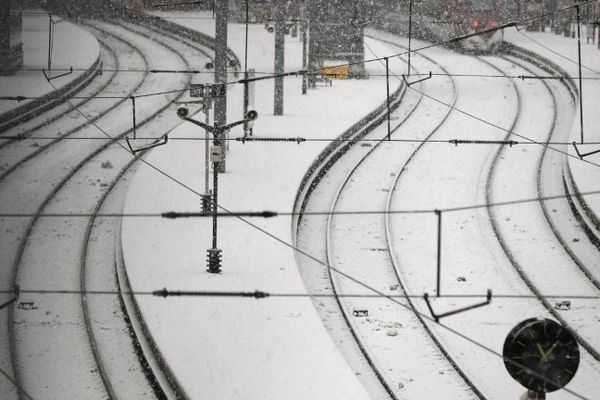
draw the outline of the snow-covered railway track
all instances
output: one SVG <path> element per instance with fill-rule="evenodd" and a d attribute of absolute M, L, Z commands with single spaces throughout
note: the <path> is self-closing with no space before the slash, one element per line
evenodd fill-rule
<path fill-rule="evenodd" d="M 436 220 L 434 213 L 363 215 L 334 214 L 346 210 L 443 209 L 503 200 L 488 198 L 488 175 L 506 160 L 497 153 L 539 150 L 541 157 L 529 157 L 538 167 L 528 188 L 539 192 L 516 197 L 523 198 L 561 194 L 545 190 L 541 175 L 555 175 L 563 163 L 544 161 L 544 146 L 459 146 L 453 150 L 436 143 L 404 144 L 409 153 L 394 152 L 383 142 L 361 154 L 336 161 L 342 166 L 329 166 L 303 209 L 308 215 L 301 216 L 296 239 L 302 250 L 317 257 L 325 251 L 327 264 L 336 271 L 321 267 L 320 277 L 309 277 L 307 271 L 320 266 L 298 255 L 305 281 L 310 291 L 319 294 L 334 293 L 335 301 L 319 297 L 315 303 L 332 335 L 346 354 L 352 351 L 341 331 L 344 324 L 381 381 L 385 381 L 385 391 L 421 398 L 429 392 L 428 382 L 418 382 L 414 368 L 416 360 L 445 358 L 426 356 L 427 339 L 413 334 L 418 319 L 438 349 L 455 368 L 437 368 L 446 380 L 443 395 L 454 398 L 471 397 L 506 398 L 508 389 L 517 398 L 519 389 L 507 375 L 498 374 L 503 368 L 501 358 L 472 344 L 479 343 L 499 353 L 507 331 L 523 319 L 522 306 L 531 311 L 531 316 L 557 316 L 554 308 L 542 297 L 496 300 L 489 307 L 449 318 L 446 326 L 471 338 L 466 341 L 421 315 L 430 314 L 423 300 L 403 300 L 404 309 L 385 298 L 359 297 L 373 294 L 365 285 L 391 296 L 429 292 L 435 294 Z M 476 72 L 482 76 L 474 87 L 458 84 L 463 94 L 455 109 L 473 111 L 476 119 L 456 111 L 440 129 L 431 127 L 432 112 L 421 112 L 423 126 L 408 129 L 409 135 L 393 137 L 425 139 L 413 133 L 429 127 L 429 138 L 444 142 L 454 138 L 499 141 L 514 139 L 505 133 L 515 131 L 544 144 L 569 124 L 566 120 L 552 124 L 563 128 L 547 129 L 540 123 L 534 136 L 526 124 L 547 101 L 556 101 L 551 92 L 537 91 L 528 86 L 526 97 L 507 76 L 562 74 L 554 70 L 538 70 L 545 62 L 513 49 L 500 69 L 497 58 L 474 58 L 456 55 L 460 60 L 446 61 L 451 73 L 462 75 Z M 500 293 L 527 293 L 529 286 L 513 268 L 492 225 L 508 221 L 490 218 L 493 206 L 444 214 L 442 293 L 450 295 L 483 295 L 489 287 Z M 586 349 L 580 372 L 570 387 L 582 394 L 597 393 L 598 364 Z M 432 300 L 438 312 L 470 304 L 473 299 L 443 298 Z M 417 92 L 452 110 L 456 103 L 428 91 L 433 82 L 426 82 Z M 330 204 L 330 218 L 311 216 L 309 211 L 323 211 L 323 203 Z M 325 248 L 310 244 L 323 233 L 327 240 Z M 548 230 L 549 220 L 542 220 L 528 228 Z M 401 335 L 407 343 L 403 355 L 397 350 L 403 346 L 392 341 Z M 491 81 L 485 75 L 507 75 L 506 80 Z M 482 101 L 497 105 L 497 109 L 481 110 Z M 567 99 L 572 97 L 570 81 L 565 80 Z M 516 182 L 523 171 L 512 171 Z M 548 120 L 569 118 L 543 115 Z M 463 378 L 461 390 L 460 378 L 451 379 L 456 372 Z M 536 96 L 543 97 L 536 104 L 530 103 Z M 573 322 L 558 318 L 566 326 Z M 432 377 L 438 387 L 441 378 Z M 455 389 L 460 395 L 447 395 Z M 573 323 L 574 332 L 582 328 Z M 554 168 L 543 168 L 544 162 Z"/>
<path fill-rule="evenodd" d="M 372 287 L 379 288 L 388 295 L 409 295 L 400 278 L 394 254 L 390 247 L 390 235 L 389 212 L 396 182 L 427 140 L 434 139 L 438 131 L 450 117 L 459 98 L 458 83 L 449 75 L 448 80 L 452 96 L 443 100 L 451 107 L 438 107 L 435 114 L 426 108 L 415 114 L 413 124 L 407 123 L 395 133 L 395 138 L 410 137 L 424 142 L 403 146 L 385 147 L 361 160 L 346 177 L 338 191 L 332 207 L 328 227 L 328 264 Z M 402 304 L 393 303 L 386 299 L 366 299 L 349 297 L 342 300 L 349 311 L 363 308 L 376 310 L 376 324 L 387 328 L 392 337 L 416 330 L 424 334 L 402 340 L 388 339 L 385 346 L 376 342 L 386 342 L 380 335 L 370 339 L 371 352 L 376 356 L 383 370 L 394 371 L 392 375 L 412 376 L 408 383 L 400 381 L 402 391 L 398 394 L 414 397 L 426 396 L 429 388 L 426 382 L 436 381 L 446 395 L 452 398 L 486 398 L 464 372 L 460 366 L 435 336 L 410 298 L 401 301 Z M 343 215 L 337 216 L 334 212 L 346 209 L 369 209 L 369 204 L 384 211 L 381 216 L 355 216 L 351 221 Z M 331 274 L 332 286 L 342 288 L 341 294 L 363 293 L 368 294 L 367 290 L 345 279 Z M 419 92 L 423 95 L 439 97 L 427 82 Z M 351 250 L 360 245 L 372 251 L 356 254 Z M 373 321 L 362 324 L 363 336 L 370 336 L 363 330 L 372 328 Z M 381 192 L 366 201 L 359 193 L 368 193 Z M 420 125 L 421 130 L 417 137 L 413 137 L 415 127 Z M 410 363 L 401 363 L 396 360 L 408 359 L 408 355 L 411 359 Z M 443 67 L 437 66 L 441 73 L 449 74 Z M 396 359 L 389 360 L 389 353 L 396 354 Z M 332 250 L 336 245 L 339 249 L 336 256 Z M 429 106 L 436 104 L 428 97 Z M 433 65 L 436 60 L 426 57 Z M 368 238 L 363 237 L 365 232 L 369 232 Z M 372 178 L 375 170 L 378 178 Z M 378 272 L 373 274 L 372 268 L 376 268 Z M 387 355 L 377 353 L 385 350 Z"/>
<path fill-rule="evenodd" d="M 394 398 L 405 396 L 420 398 L 428 394 L 426 381 L 431 380 L 442 386 L 445 394 L 453 398 L 484 398 L 432 334 L 410 303 L 401 306 L 383 298 L 373 299 L 345 297 L 354 294 L 373 294 L 339 273 L 346 274 L 389 295 L 399 294 L 403 289 L 394 276 L 394 269 L 389 259 L 385 233 L 377 236 L 376 225 L 384 226 L 383 216 L 357 216 L 333 215 L 335 211 L 347 209 L 363 209 L 384 208 L 387 197 L 385 188 L 402 167 L 402 162 L 421 146 L 416 143 L 401 146 L 381 141 L 344 160 L 329 171 L 319 186 L 326 187 L 319 191 L 329 193 L 332 214 L 319 223 L 313 216 L 303 216 L 298 238 L 301 248 L 313 254 L 325 253 L 327 264 L 336 270 L 325 269 L 326 282 L 309 284 L 312 290 L 334 294 L 335 303 L 326 304 L 320 296 L 317 307 L 325 317 L 334 338 L 340 340 L 339 327 L 335 327 L 329 314 L 338 313 L 388 396 Z M 440 106 L 418 94 L 416 101 L 407 96 L 404 101 L 413 107 L 400 116 L 394 116 L 402 122 L 396 123 L 392 138 L 423 140 L 430 138 L 451 114 L 451 110 Z M 303 247 L 308 241 L 302 234 L 303 230 L 314 235 L 320 224 L 324 224 L 325 249 Z M 449 77 L 442 85 L 448 94 L 447 101 L 452 105 L 458 100 L 455 82 Z M 316 189 L 304 210 L 307 213 L 322 206 L 322 194 Z M 445 73 L 447 72 L 429 57 L 422 57 L 422 69 Z M 417 343 L 395 337 L 414 330 L 424 332 L 423 336 L 416 336 Z M 367 138 L 375 140 L 385 138 L 385 125 L 370 132 Z M 382 397 L 365 377 L 366 384 L 376 396 Z M 370 314 L 364 319 L 355 317 L 362 309 Z M 305 265 L 305 270 L 317 266 Z M 428 122 L 422 123 L 426 115 Z M 388 329 L 390 337 L 384 335 Z M 358 253 L 352 249 L 364 250 Z"/>
<path fill-rule="evenodd" d="M 8 344 L 10 357 L 2 357 L 12 364 L 12 375 L 16 382 L 35 398 L 131 398 L 154 391 L 157 398 L 167 398 L 160 387 L 150 388 L 144 376 L 152 371 L 142 371 L 132 349 L 129 328 L 116 295 L 104 301 L 84 295 L 91 284 L 97 290 L 118 290 L 108 277 L 115 276 L 115 250 L 103 251 L 94 244 L 104 236 L 97 231 L 103 227 L 96 217 L 106 202 L 115 203 L 124 190 L 114 190 L 137 159 L 116 141 L 130 133 L 131 107 L 120 107 L 123 100 L 91 117 L 93 110 L 83 112 L 86 122 L 72 130 L 82 135 L 99 135 L 95 125 L 112 135 L 112 140 L 63 140 L 29 158 L 1 179 L 3 203 L 17 205 L 13 196 L 22 197 L 21 212 L 26 213 L 36 210 L 29 219 L 9 220 L 14 237 L 10 248 L 2 254 L 5 258 L 14 255 L 14 260 L 3 265 L 13 265 L 7 290 L 19 283 L 24 290 L 72 291 L 72 293 L 22 293 L 37 308 L 26 310 L 16 307 L 9 309 L 7 322 Z M 140 56 L 137 61 L 149 59 L 148 55 L 167 54 L 154 66 L 185 70 L 200 57 L 206 62 L 208 53 L 186 40 L 178 40 L 171 34 L 148 40 L 156 31 L 141 27 L 119 27 L 99 22 L 95 29 L 114 44 L 117 36 L 123 37 Z M 175 115 L 161 115 L 183 94 L 179 93 L 139 111 L 137 128 L 144 137 L 156 137 L 166 133 L 179 122 Z M 153 80 L 145 73 L 130 93 L 162 91 L 186 86 L 191 78 L 188 74 Z M 42 215 L 53 212 L 90 214 L 85 218 L 50 218 Z M 27 398 L 26 394 L 13 391 L 13 398 Z M 111 330 L 117 342 L 112 343 L 106 330 Z M 108 289 L 98 281 L 113 286 Z M 110 356 L 111 363 L 104 362 Z"/>
<path fill-rule="evenodd" d="M 600 289 L 597 279 L 600 265 L 598 248 L 581 233 L 582 228 L 572 214 L 567 199 L 543 200 L 545 196 L 566 195 L 562 180 L 567 145 L 553 145 L 551 150 L 547 146 L 551 140 L 568 142 L 571 123 L 575 108 L 576 89 L 570 81 L 561 80 L 556 86 L 541 79 L 537 84 L 546 92 L 552 110 L 552 118 L 540 117 L 526 121 L 516 128 L 516 132 L 528 131 L 527 137 L 543 145 L 532 149 L 528 154 L 516 153 L 500 147 L 494 157 L 494 163 L 488 174 L 487 202 L 491 204 L 505 200 L 507 196 L 499 189 L 501 182 L 517 183 L 509 196 L 523 198 L 540 198 L 539 202 L 530 203 L 510 210 L 510 215 L 502 208 L 489 207 L 488 211 L 494 231 L 508 259 L 528 287 L 538 298 L 548 312 L 576 337 L 580 344 L 596 361 L 600 361 L 600 339 L 597 334 L 599 322 L 589 318 L 596 308 L 593 301 L 577 300 L 577 307 L 569 310 L 561 310 L 545 298 L 544 294 L 569 296 L 573 294 L 597 296 Z M 541 63 L 510 48 L 505 60 L 520 68 L 524 73 L 539 76 L 546 74 L 565 76 L 564 72 L 550 63 Z M 562 231 L 578 239 L 577 249 L 572 249 Z M 523 176 L 519 179 L 513 179 L 516 165 Z M 528 94 L 515 85 L 519 96 L 524 97 Z M 539 254 L 545 254 L 544 260 L 540 263 Z M 519 231 L 518 240 L 514 234 L 515 230 Z M 511 134 L 507 133 L 505 140 L 509 140 Z M 534 101 L 540 106 L 538 97 Z"/>
<path fill-rule="evenodd" d="M 86 89 L 79 92 L 77 97 L 88 97 L 86 98 L 69 98 L 70 102 L 65 102 L 39 114 L 27 121 L 19 124 L 12 128 L 2 132 L 3 139 L 0 142 L 0 150 L 5 147 L 17 141 L 27 139 L 44 127 L 45 127 L 56 121 L 65 117 L 71 112 L 76 111 L 76 107 L 82 107 L 94 97 L 102 95 L 103 90 L 107 88 L 113 81 L 117 75 L 118 63 L 117 55 L 111 46 L 107 46 L 99 37 L 96 37 L 101 46 L 101 51 L 103 55 L 101 58 L 103 62 L 102 67 L 98 72 L 98 76 L 91 82 Z M 134 51 L 137 49 L 130 49 Z"/>
<path fill-rule="evenodd" d="M 60 109 L 53 109 L 32 120 L 35 126 L 23 131 L 21 125 L 15 128 L 15 132 L 9 130 L 8 135 L 16 135 L 18 138 L 8 140 L 0 145 L 0 157 L 3 161 L 0 182 L 16 170 L 31 160 L 38 161 L 37 157 L 59 143 L 63 144 L 64 139 L 72 139 L 75 135 L 82 134 L 82 130 L 89 127 L 94 123 L 123 104 L 129 101 L 128 97 L 137 92 L 142 86 L 149 73 L 148 61 L 143 53 L 138 49 L 119 37 L 105 30 L 95 27 L 94 31 L 101 43 L 110 43 L 110 50 L 105 61 L 105 66 L 114 70 L 132 68 L 143 65 L 143 72 L 132 80 L 130 74 L 113 72 L 108 82 L 101 82 L 98 89 L 94 84 L 90 85 L 91 92 L 83 91 L 83 95 L 89 98 L 79 103 L 71 100 L 63 104 Z M 116 100 L 101 100 L 103 96 L 114 96 L 115 92 L 121 92 L 123 98 Z M 32 140 L 25 140 L 35 134 L 36 139 L 32 147 Z M 117 58 L 117 51 L 122 59 Z M 86 117 L 81 116 L 80 112 L 84 113 Z"/>
<path fill-rule="evenodd" d="M 570 326 L 543 297 L 541 293 L 561 294 L 557 291 L 539 290 L 515 264 L 510 249 L 506 247 L 507 236 L 497 228 L 503 224 L 513 224 L 515 209 L 491 206 L 444 213 L 444 227 L 442 231 L 442 295 L 483 294 L 487 288 L 493 288 L 496 293 L 522 293 L 531 288 L 536 297 L 532 300 L 527 299 L 496 302 L 488 307 L 487 315 L 493 316 L 493 320 L 486 322 L 483 310 L 472 311 L 466 315 L 456 315 L 448 319 L 447 325 L 452 329 L 465 333 L 475 341 L 500 351 L 504 336 L 513 325 L 525 317 L 520 311 L 524 303 L 533 316 L 552 315 L 566 326 Z M 406 175 L 397 177 L 404 180 L 390 189 L 392 209 L 449 209 L 476 204 L 489 204 L 510 199 L 536 198 L 542 160 L 530 156 L 529 149 L 542 151 L 543 147 L 531 145 L 527 149 L 504 146 L 493 149 L 466 149 L 456 157 L 434 149 L 419 154 L 420 163 L 411 167 Z M 389 215 L 390 241 L 397 262 L 399 275 L 413 293 L 435 292 L 436 272 L 435 267 L 435 218 L 417 215 L 407 216 Z M 516 108 L 513 112 L 513 122 L 509 124 L 494 117 L 483 118 L 508 132 L 515 131 L 544 144 L 553 134 L 557 123 L 543 124 L 554 120 L 555 115 L 548 117 L 547 113 L 536 114 L 533 110 L 546 108 L 546 102 L 555 101 L 552 93 L 537 92 L 529 85 L 525 91 L 511 82 Z M 511 381 L 491 380 L 494 368 L 502 368 L 496 354 L 483 354 L 435 324 L 430 324 L 436 335 L 451 354 L 459 355 L 466 372 L 490 398 L 505 396 Z M 499 66 L 497 58 L 479 58 L 481 62 L 495 69 L 495 74 L 540 76 L 548 73 L 560 75 L 555 71 L 540 72 L 533 67 L 523 72 L 521 63 L 530 65 L 544 63 L 512 50 L 511 57 Z M 592 393 L 598 366 L 592 353 L 583 356 L 585 366 L 575 387 L 584 393 Z M 466 139 L 507 141 L 513 139 L 523 140 L 499 131 L 473 127 L 473 132 L 462 132 Z M 512 166 L 511 174 L 498 181 L 496 189 L 505 197 L 491 197 L 490 179 L 499 164 Z M 547 220 L 538 220 L 536 224 L 525 218 L 520 233 L 527 231 L 529 236 L 548 230 Z M 443 299 L 434 299 L 434 307 L 440 311 L 470 304 L 468 299 L 448 301 Z M 536 164 L 532 174 L 528 174 L 527 163 L 507 161 L 507 154 L 525 154 L 524 158 Z M 435 176 L 438 188 L 423 180 Z M 509 190 L 514 186 L 535 191 L 527 195 L 526 191 Z M 421 301 L 417 308 L 423 313 L 428 313 L 427 307 Z M 536 257 L 544 253 L 542 248 L 530 253 Z M 508 240 L 514 245 L 520 241 L 518 235 Z M 583 344 L 593 353 L 595 349 L 582 340 Z M 560 106 L 548 107 L 554 114 Z M 415 235 L 414 229 L 417 225 L 422 229 Z M 443 183 L 447 180 L 453 183 L 451 187 Z M 537 124 L 526 125 L 537 118 Z M 417 201 L 409 198 L 406 193 L 410 193 Z M 479 119 L 483 114 L 474 112 Z M 482 171 L 473 176 L 473 171 Z M 543 85 L 539 79 L 535 84 Z M 568 289 L 564 293 L 574 293 Z"/>

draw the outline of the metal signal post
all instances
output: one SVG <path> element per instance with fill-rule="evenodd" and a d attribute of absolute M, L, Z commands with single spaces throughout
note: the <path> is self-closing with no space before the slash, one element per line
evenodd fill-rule
<path fill-rule="evenodd" d="M 227 124 L 222 124 L 215 119 L 214 126 L 193 119 L 189 117 L 189 110 L 185 107 L 180 107 L 177 111 L 178 117 L 194 124 L 213 134 L 213 145 L 210 154 L 210 160 L 213 166 L 213 181 L 212 204 L 211 208 L 212 216 L 212 246 L 207 252 L 208 272 L 213 273 L 221 273 L 221 249 L 217 248 L 218 220 L 217 221 L 218 211 L 218 176 L 220 163 L 224 162 L 224 149 L 221 138 L 223 138 L 227 131 L 236 126 L 243 124 L 251 125 L 258 117 L 258 113 L 253 110 L 247 112 L 242 120 Z"/>
<path fill-rule="evenodd" d="M 275 46 L 274 69 L 276 76 L 274 80 L 274 116 L 283 115 L 284 80 L 283 82 L 284 63 L 285 29 L 284 0 L 274 0 L 275 28 Z"/>
<path fill-rule="evenodd" d="M 225 84 L 227 80 L 227 27 L 229 0 L 219 0 L 214 3 L 214 7 L 216 19 L 215 24 L 215 56 L 214 63 L 215 67 L 214 76 L 214 80 L 215 84 Z M 221 96 L 215 98 L 214 120 L 216 125 L 222 126 L 226 124 L 226 111 L 227 105 L 226 92 Z M 224 159 L 219 165 L 219 172 L 225 172 L 226 165 Z M 221 142 L 223 138 L 217 137 Z"/>

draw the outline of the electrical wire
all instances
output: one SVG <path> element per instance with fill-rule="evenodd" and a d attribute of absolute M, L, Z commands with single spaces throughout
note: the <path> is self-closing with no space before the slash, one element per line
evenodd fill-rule
<path fill-rule="evenodd" d="M 545 142 L 540 142 L 520 134 L 512 130 L 507 129 L 495 123 L 491 122 L 459 108 L 451 104 L 447 103 L 413 87 L 408 84 L 408 88 L 431 100 L 460 113 L 468 117 L 500 130 L 518 137 L 532 144 L 536 144 L 562 154 L 566 156 L 593 166 L 600 167 L 600 164 L 588 160 L 569 153 L 568 152 L 549 145 Z M 400 80 L 400 76 L 405 79 L 404 75 L 390 74 L 390 76 L 394 76 Z M 378 57 L 379 60 L 383 60 L 387 57 Z M 370 51 L 377 57 L 377 55 L 369 48 Z"/>
<path fill-rule="evenodd" d="M 480 78 L 517 79 L 526 80 L 526 79 L 549 80 L 578 79 L 578 76 L 565 76 L 549 75 L 545 76 L 509 75 L 483 74 L 458 74 L 436 73 L 431 72 L 432 76 L 471 78 Z M 102 72 L 146 73 L 161 74 L 214 74 L 214 70 L 205 70 L 199 69 L 185 70 L 154 69 L 146 70 L 131 68 L 102 68 Z M 88 68 L 76 67 L 70 68 L 52 68 L 52 71 L 59 72 L 67 72 L 71 71 L 78 72 L 87 71 Z M 385 77 L 386 73 L 363 73 L 361 74 L 352 74 L 352 76 L 358 78 L 381 77 Z M 292 77 L 301 75 L 308 76 L 322 76 L 323 72 L 315 72 L 291 71 L 287 73 L 295 73 Z M 261 75 L 273 78 L 282 76 L 271 71 L 254 71 L 255 74 Z M 49 71 L 43 68 L 37 68 L 28 67 L 20 69 L 21 71 L 36 72 Z M 582 76 L 581 80 L 600 80 L 600 77 Z M 416 73 L 410 75 L 417 77 L 421 76 L 425 77 L 430 75 L 429 73 Z M 229 75 L 239 75 L 240 71 L 225 71 Z M 244 80 L 236 81 L 225 82 L 225 84 L 244 83 Z M 596 71 L 589 69 L 593 72 L 597 72 Z M 572 59 L 568 61 L 574 62 Z"/>
<path fill-rule="evenodd" d="M 566 194 L 498 202 L 497 203 L 481 204 L 451 207 L 447 208 L 425 209 L 385 210 L 357 210 L 335 211 L 289 212 L 265 211 L 234 211 L 217 214 L 220 217 L 260 217 L 264 218 L 298 216 L 370 215 L 416 214 L 435 214 L 441 212 L 445 213 L 458 212 L 525 204 L 529 203 L 563 199 L 581 198 L 587 196 L 600 195 L 600 190 L 596 190 L 574 194 Z M 162 213 L 50 213 L 38 215 L 41 217 L 70 218 L 78 217 L 121 218 L 165 218 L 174 219 L 194 217 L 211 217 L 215 214 L 211 212 L 164 212 Z M 28 213 L 0 213 L 0 218 L 25 218 L 37 216 L 36 214 Z"/>
<path fill-rule="evenodd" d="M 494 141 L 463 139 L 458 138 L 452 139 L 404 139 L 400 138 L 380 139 L 323 138 L 283 137 L 264 137 L 256 136 L 246 138 L 238 137 L 221 138 L 222 141 L 249 143 L 263 143 L 287 141 L 290 142 L 296 142 L 296 144 L 325 142 L 329 143 L 338 142 L 367 143 L 377 143 L 383 141 L 387 143 L 408 143 L 419 144 L 423 143 L 436 144 L 450 144 L 455 147 L 467 145 L 508 145 L 509 147 L 527 145 L 539 145 L 539 143 L 518 141 Z M 110 139 L 104 136 L 71 137 L 47 136 L 6 135 L 8 136 L 0 136 L 0 140 L 13 140 L 17 141 L 34 140 L 38 141 L 49 140 L 100 140 L 102 141 L 111 140 L 115 142 L 126 140 L 124 139 Z M 202 137 L 173 137 L 169 136 L 168 141 L 198 141 L 202 142 L 207 141 L 212 142 L 214 139 Z M 558 145 L 571 146 L 573 142 L 555 141 L 543 142 L 552 145 Z M 583 146 L 600 145 L 600 141 L 587 141 L 584 143 L 578 143 L 578 146 Z M 156 137 L 149 137 L 137 136 L 136 139 L 141 140 L 156 140 Z"/>
<path fill-rule="evenodd" d="M 540 42 L 527 35 L 520 30 L 517 31 L 521 34 L 521 35 L 539 46 L 552 53 L 562 58 L 571 63 L 578 65 L 579 63 L 578 61 L 571 59 L 568 57 L 552 49 Z M 591 68 L 583 64 L 581 64 L 582 68 L 583 68 L 591 72 L 598 74 L 600 74 L 600 71 Z M 581 79 L 587 79 L 583 77 L 582 77 Z M 576 79 L 575 77 L 572 79 Z"/>
<path fill-rule="evenodd" d="M 329 265 L 325 262 L 315 257 L 280 238 L 257 225 L 241 217 L 237 217 L 241 221 L 266 235 L 281 244 L 294 250 L 299 254 L 309 258 L 345 278 L 382 297 L 384 297 L 404 308 L 410 309 L 407 305 L 367 284 Z M 507 359 L 490 347 L 442 323 L 438 323 L 438 326 L 451 333 L 465 340 L 479 348 L 499 357 L 514 364 L 519 364 L 512 360 Z M 192 188 L 144 159 L 140 157 L 141 162 L 153 169 L 160 174 L 168 178 L 182 187 L 199 196 L 201 195 Z M 92 121 L 76 106 L 71 103 L 72 106 L 94 126 L 108 137 L 112 138 L 109 134 Z M 582 399 L 587 398 L 567 388 L 562 389 Z M 431 322 L 436 322 L 429 315 L 418 313 L 425 319 Z M 225 213 L 230 213 L 232 212 L 218 204 L 215 205 Z M 588 2 L 572 6 L 567 8 L 588 4 L 599 0 L 594 0 Z M 129 151 L 125 146 L 117 142 L 125 151 Z M 539 376 L 544 380 L 549 381 L 545 376 Z M 53 87 L 53 84 L 49 82 Z M 438 102 L 444 103 L 438 100 Z"/>
<path fill-rule="evenodd" d="M 359 293 L 339 294 L 292 292 L 268 292 L 260 290 L 250 291 L 212 291 L 190 290 L 168 290 L 164 292 L 165 288 L 151 291 L 147 290 L 143 291 L 93 290 L 47 289 L 20 289 L 19 294 L 42 295 L 85 295 L 108 296 L 142 296 L 165 297 L 175 296 L 184 297 L 254 297 L 250 294 L 262 293 L 266 295 L 259 298 L 277 298 L 281 299 L 288 298 L 363 298 L 378 299 L 388 297 L 396 299 L 423 299 L 424 294 L 388 294 L 384 295 Z M 542 295 L 541 298 L 553 300 L 560 299 L 567 300 L 600 300 L 600 296 L 572 294 L 554 294 Z M 434 296 L 438 299 L 473 299 L 486 298 L 488 294 L 460 293 Z M 534 300 L 540 298 L 535 295 L 525 294 L 497 294 L 493 293 L 492 298 L 506 300 Z M 15 290 L 0 290 L 0 294 L 14 294 Z M 389 289 L 393 291 L 398 289 Z"/>
<path fill-rule="evenodd" d="M 433 43 L 420 48 L 411 49 L 410 53 L 418 52 L 427 49 L 457 42 L 466 38 L 515 26 L 534 20 L 541 19 L 547 16 L 552 15 L 578 7 L 598 2 L 599 0 L 590 0 L 585 2 L 576 4 L 559 9 L 553 12 L 540 15 L 512 22 L 493 28 L 469 34 L 456 37 L 443 41 Z M 223 84 L 242 84 L 246 82 L 277 78 L 283 76 L 295 76 L 308 74 L 323 75 L 320 73 L 316 73 L 301 70 L 280 74 L 272 74 L 267 76 L 226 82 Z M 400 53 L 396 53 L 383 57 L 378 57 L 358 62 L 337 65 L 340 66 L 350 66 L 359 64 L 368 63 L 401 56 L 409 54 L 409 50 Z M 183 92 L 188 89 L 177 89 L 172 91 L 151 93 L 134 96 L 137 97 L 142 97 L 162 95 L 166 94 Z M 41 97 L 19 96 L 1 96 L 0 100 L 14 100 L 21 101 L 27 99 L 36 99 Z M 561 79 L 561 77 L 537 77 L 534 79 Z M 520 79 L 533 78 L 520 75 L 515 77 Z M 204 73 L 200 70 L 193 70 L 189 73 Z M 582 77 L 582 79 L 589 79 L 598 80 L 600 78 Z M 94 98 L 116 98 L 108 96 L 93 97 Z M 76 96 L 73 99 L 80 99 L 86 97 Z M 160 70 L 155 70 L 155 73 L 161 73 Z M 598 72 L 588 68 L 591 72 Z M 487 76 L 490 77 L 502 77 L 500 76 Z M 470 76 L 465 73 L 465 77 Z M 165 70 L 163 73 L 170 72 Z M 170 73 L 176 73 L 171 70 Z M 436 74 L 442 76 L 445 74 Z M 76 70 L 84 70 L 80 68 Z"/>
<path fill-rule="evenodd" d="M 596 167 L 600 167 L 600 164 L 577 156 L 568 152 L 552 146 L 547 145 L 546 142 L 540 142 L 518 133 L 513 130 L 507 129 L 495 123 L 491 122 L 443 101 L 421 91 L 409 85 L 409 89 L 414 91 L 436 102 L 468 117 L 476 120 L 484 124 L 495 128 L 507 133 L 518 137 L 532 144 L 536 144 L 574 159 L 578 161 L 583 162 Z"/>

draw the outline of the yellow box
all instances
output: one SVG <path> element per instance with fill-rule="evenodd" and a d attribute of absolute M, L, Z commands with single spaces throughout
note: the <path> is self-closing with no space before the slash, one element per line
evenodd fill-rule
<path fill-rule="evenodd" d="M 328 79 L 335 79 L 344 80 L 348 79 L 349 71 L 349 65 L 342 65 L 340 66 L 324 66 L 321 68 L 321 72 L 324 77 Z"/>

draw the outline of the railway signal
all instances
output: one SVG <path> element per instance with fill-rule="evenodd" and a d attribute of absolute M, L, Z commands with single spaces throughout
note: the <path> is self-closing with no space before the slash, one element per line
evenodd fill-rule
<path fill-rule="evenodd" d="M 233 127 L 243 124 L 252 124 L 258 117 L 258 112 L 251 110 L 247 112 L 242 120 L 227 124 L 221 124 L 215 120 L 213 127 L 207 123 L 195 120 L 189 117 L 189 110 L 185 107 L 179 107 L 177 111 L 178 117 L 203 128 L 208 135 L 208 131 L 213 134 L 213 144 L 210 149 L 210 161 L 213 166 L 213 179 L 212 202 L 211 210 L 213 218 L 212 237 L 212 248 L 207 250 L 207 256 L 208 272 L 213 273 L 221 273 L 222 250 L 217 247 L 217 227 L 218 205 L 218 175 L 220 171 L 219 165 L 225 161 L 224 149 L 221 138 Z M 202 201 L 207 201 L 205 196 Z"/>

